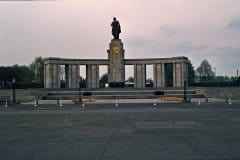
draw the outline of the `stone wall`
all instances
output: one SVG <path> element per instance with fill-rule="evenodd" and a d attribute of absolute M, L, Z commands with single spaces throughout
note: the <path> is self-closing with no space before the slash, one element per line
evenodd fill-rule
<path fill-rule="evenodd" d="M 16 97 L 17 101 L 20 100 L 18 101 L 23 101 L 32 100 L 36 97 L 38 97 L 40 100 L 43 96 L 47 95 L 48 91 L 44 89 L 16 89 Z M 0 97 L 11 97 L 12 100 L 12 91 L 13 93 L 12 89 L 0 89 Z"/>
<path fill-rule="evenodd" d="M 240 97 L 240 87 L 193 87 L 192 89 L 196 91 L 199 94 L 203 94 L 208 97 L 221 98 L 238 97 Z"/>

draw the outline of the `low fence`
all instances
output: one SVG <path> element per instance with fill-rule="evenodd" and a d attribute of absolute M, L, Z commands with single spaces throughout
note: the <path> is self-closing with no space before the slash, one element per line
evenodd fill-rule
<path fill-rule="evenodd" d="M 17 102 L 23 102 L 34 101 L 35 98 L 41 99 L 42 97 L 47 95 L 48 91 L 49 90 L 43 89 L 16 89 L 15 92 L 15 98 Z M 8 101 L 12 101 L 13 99 L 13 89 L 0 89 L 0 96 L 1 101 L 5 101 L 7 99 Z"/>
<path fill-rule="evenodd" d="M 16 89 L 22 89 L 37 88 L 44 88 L 44 83 L 27 82 L 17 82 L 14 84 L 11 82 L 1 82 L 0 85 L 0 89 L 12 89 L 14 87 Z"/>
<path fill-rule="evenodd" d="M 201 83 L 190 83 L 189 86 L 194 87 L 233 87 L 240 86 L 240 81 L 234 81 L 232 82 L 215 82 Z"/>
<path fill-rule="evenodd" d="M 228 98 L 230 97 L 238 100 L 240 97 L 240 87 L 236 87 L 232 86 L 233 87 L 192 87 L 193 90 L 195 90 L 197 94 L 202 94 L 206 96 L 207 97 L 220 98 L 224 98 L 222 99 Z"/>

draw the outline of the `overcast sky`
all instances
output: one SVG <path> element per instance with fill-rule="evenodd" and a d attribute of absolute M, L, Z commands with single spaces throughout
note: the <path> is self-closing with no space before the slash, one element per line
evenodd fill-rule
<path fill-rule="evenodd" d="M 119 1 L 109 0 L 58 0 L 56 1 L 0 1 L 0 66 L 4 65 L 23 64 L 28 65 L 36 56 L 51 57 L 76 58 L 107 58 L 107 50 L 112 37 L 110 24 L 114 15 L 119 20 L 122 28 L 122 32 L 120 36 L 124 44 L 126 58 L 154 58 L 180 56 L 188 56 L 196 69 L 203 59 L 207 59 L 214 69 L 216 68 L 217 75 L 224 75 L 235 76 L 238 68 L 240 71 L 240 0 L 209 0 L 205 1 L 197 0 L 123 0 Z"/>

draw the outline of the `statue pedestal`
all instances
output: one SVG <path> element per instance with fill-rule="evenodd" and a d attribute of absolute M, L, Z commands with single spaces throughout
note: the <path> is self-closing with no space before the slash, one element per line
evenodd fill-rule
<path fill-rule="evenodd" d="M 124 56 L 124 52 L 125 52 L 123 48 L 123 44 L 121 41 L 121 39 L 112 39 L 110 44 L 109 44 L 108 57 L 109 61 L 108 72 L 108 79 L 109 87 L 124 87 L 125 79 L 125 73 Z"/>

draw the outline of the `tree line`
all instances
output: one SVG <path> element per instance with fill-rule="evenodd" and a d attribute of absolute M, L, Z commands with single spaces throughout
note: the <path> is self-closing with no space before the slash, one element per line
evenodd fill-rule
<path fill-rule="evenodd" d="M 20 86 L 20 85 L 24 86 L 29 85 L 27 86 L 32 86 L 37 84 L 37 86 L 41 87 L 43 86 L 44 74 L 44 66 L 43 59 L 40 55 L 40 57 L 36 57 L 33 62 L 31 62 L 28 66 L 26 65 L 20 65 L 16 64 L 12 66 L 0 66 L 0 88 L 11 88 L 12 86 L 13 77 L 15 80 L 17 85 Z"/>

